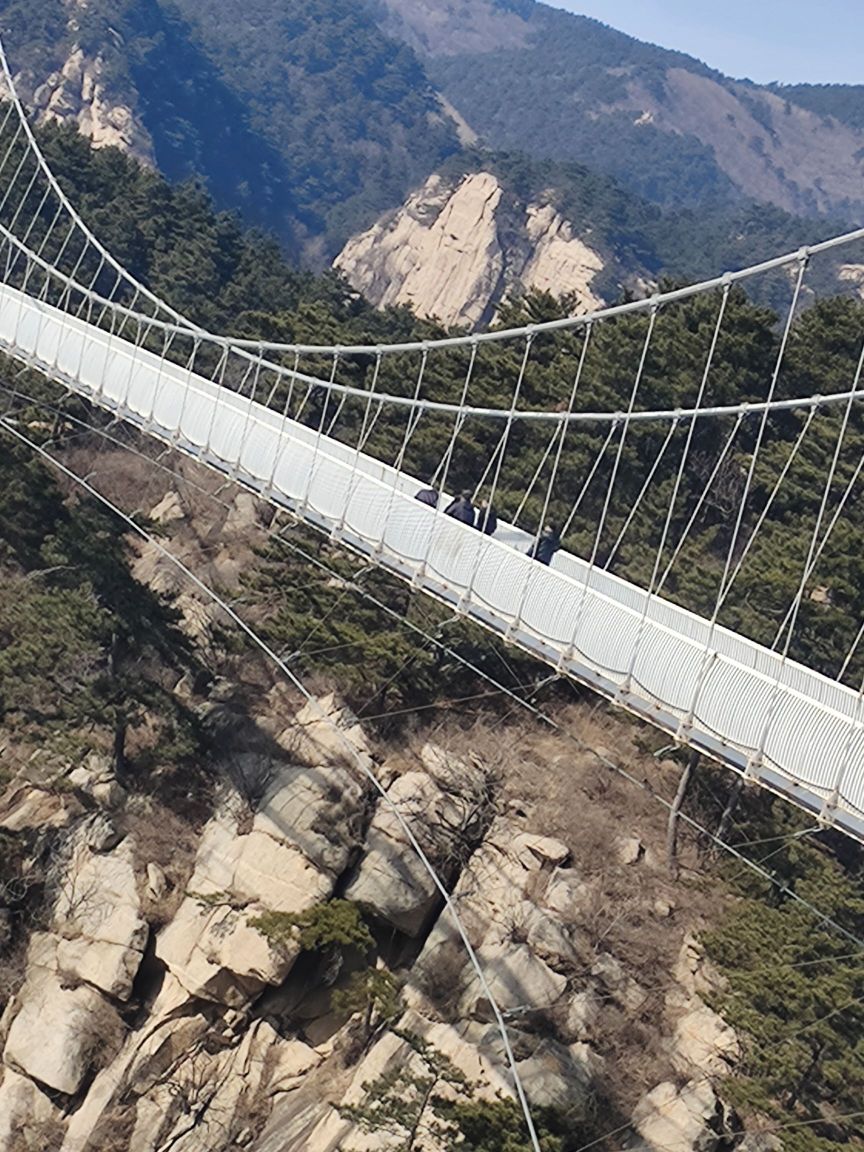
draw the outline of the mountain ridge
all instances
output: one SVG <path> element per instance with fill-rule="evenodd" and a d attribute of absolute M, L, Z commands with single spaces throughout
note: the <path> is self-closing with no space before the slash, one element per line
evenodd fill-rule
<path fill-rule="evenodd" d="M 630 276 L 700 276 L 737 261 L 742 233 L 759 252 L 767 238 L 792 248 L 864 217 L 864 88 L 829 86 L 762 87 L 728 78 L 694 58 L 633 39 L 601 23 L 528 0 L 308 0 L 88 0 L 0 0 L 0 14 L 13 72 L 23 97 L 41 118 L 73 122 L 98 145 L 115 144 L 171 177 L 203 182 L 218 204 L 275 234 L 293 258 L 319 268 L 418 192 L 434 174 L 446 177 L 450 167 L 493 167 L 502 153 L 518 157 L 519 180 L 535 202 L 544 180 L 559 201 L 572 184 L 562 173 L 570 163 L 598 175 L 561 215 L 583 240 L 622 198 L 631 202 L 607 237 L 623 247 L 612 254 L 618 287 Z M 707 269 L 700 253 L 706 246 L 717 263 Z M 644 240 L 646 228 L 668 238 Z"/>
<path fill-rule="evenodd" d="M 664 206 L 755 199 L 803 215 L 838 215 L 857 222 L 864 212 L 864 90 L 819 95 L 806 85 L 780 90 L 728 77 L 692 56 L 641 42 L 600 22 L 527 0 L 516 9 L 489 0 L 377 0 L 384 13 L 381 24 L 390 35 L 404 34 L 423 56 L 429 76 L 492 149 L 520 149 L 537 159 L 578 160 L 619 180 L 627 188 Z M 841 120 L 830 111 L 846 102 L 852 106 Z M 479 51 L 475 43 L 481 28 L 487 41 Z"/>

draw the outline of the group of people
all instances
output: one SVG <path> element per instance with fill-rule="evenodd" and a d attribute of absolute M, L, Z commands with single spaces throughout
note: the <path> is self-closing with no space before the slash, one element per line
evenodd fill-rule
<path fill-rule="evenodd" d="M 497 514 L 487 501 L 483 501 L 475 508 L 471 491 L 466 489 L 444 509 L 444 514 L 476 528 L 487 535 L 493 535 L 497 528 L 498 523 Z M 416 499 L 430 507 L 437 508 L 440 500 L 440 493 L 432 488 L 426 488 L 416 493 Z"/>
<path fill-rule="evenodd" d="M 459 496 L 452 500 L 444 510 L 444 515 L 450 516 L 464 524 L 474 527 L 485 534 L 491 536 L 495 533 L 498 523 L 497 515 L 490 503 L 484 500 L 476 508 L 473 502 L 473 493 L 469 490 L 463 490 Z M 547 525 L 538 533 L 526 555 L 545 565 L 549 565 L 554 555 L 561 547 L 560 535 L 554 526 Z M 437 508 L 440 501 L 440 494 L 435 488 L 423 488 L 415 495 L 417 500 L 433 508 Z"/>

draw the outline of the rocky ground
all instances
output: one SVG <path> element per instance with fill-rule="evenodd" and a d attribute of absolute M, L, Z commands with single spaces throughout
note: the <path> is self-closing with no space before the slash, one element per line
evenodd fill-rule
<path fill-rule="evenodd" d="M 567 738 L 517 721 L 441 722 L 434 730 L 382 744 L 331 694 L 305 703 L 279 683 L 261 694 L 252 717 L 235 709 L 232 685 L 216 680 L 201 708 L 219 749 L 212 801 L 173 803 L 123 786 L 104 755 L 39 757 L 37 749 L 4 749 L 11 780 L 0 799 L 0 829 L 22 855 L 22 881 L 45 895 L 33 912 L 25 951 L 2 947 L 0 1152 L 221 1152 L 225 1150 L 336 1152 L 450 1148 L 456 1140 L 435 1105 L 441 1099 L 496 1105 L 513 1097 L 513 1081 L 496 1019 L 502 1015 L 521 1082 L 534 1107 L 574 1117 L 587 1133 L 615 1133 L 598 1147 L 664 1152 L 771 1151 L 773 1141 L 745 1136 L 722 1098 L 722 1082 L 739 1056 L 739 1039 L 708 1004 L 720 981 L 698 940 L 723 894 L 693 871 L 684 845 L 681 878 L 671 881 L 664 857 L 665 813 L 645 793 L 611 774 L 596 757 Z M 563 726 L 671 794 L 680 768 L 637 750 L 637 729 L 580 704 L 562 718 Z M 205 558 L 223 588 L 235 582 L 258 510 L 241 494 L 217 526 L 175 537 L 186 557 Z M 436 1082 L 415 1118 L 416 1143 L 406 1143 L 405 1129 L 370 1122 L 370 1084 L 407 1092 L 430 1076 Z M 324 907 L 363 913 L 352 935 L 303 936 Z M 214 620 L 186 589 L 180 602 L 187 628 L 206 646 Z M 190 516 L 188 503 L 164 489 L 151 511 L 168 530 Z M 175 577 L 151 548 L 141 549 L 138 576 L 167 588 Z M 449 908 L 417 852 L 418 846 L 449 894 Z M 479 979 L 459 932 L 464 932 L 484 975 Z"/>

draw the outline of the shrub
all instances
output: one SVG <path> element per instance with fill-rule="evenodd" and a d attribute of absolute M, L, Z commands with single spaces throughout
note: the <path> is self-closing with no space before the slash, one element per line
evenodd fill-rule
<path fill-rule="evenodd" d="M 356 904 L 348 901 L 338 899 L 316 905 L 300 913 L 269 911 L 250 920 L 250 925 L 262 933 L 271 944 L 282 945 L 298 942 L 304 951 L 320 950 L 334 945 L 342 948 L 353 947 L 365 952 L 372 948 L 374 942 Z"/>

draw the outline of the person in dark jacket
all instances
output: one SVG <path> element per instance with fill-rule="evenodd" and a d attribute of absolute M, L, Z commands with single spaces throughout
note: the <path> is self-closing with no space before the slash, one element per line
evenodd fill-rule
<path fill-rule="evenodd" d="M 456 519 L 465 524 L 473 526 L 475 521 L 475 510 L 472 501 L 472 494 L 469 489 L 462 492 L 460 496 L 452 501 L 450 505 L 445 509 L 445 515 L 451 516 Z"/>
<path fill-rule="evenodd" d="M 554 555 L 561 548 L 561 541 L 557 531 L 552 525 L 547 525 L 535 539 L 527 555 L 545 565 L 549 565 Z"/>
<path fill-rule="evenodd" d="M 323 385 L 312 385 L 306 397 L 299 419 L 307 427 L 324 432 L 329 398 L 328 390 Z"/>
<path fill-rule="evenodd" d="M 437 508 L 441 494 L 436 490 L 432 488 L 425 488 L 416 493 L 415 498 L 422 503 L 427 505 L 433 508 Z"/>
<path fill-rule="evenodd" d="M 491 536 L 495 533 L 498 523 L 498 519 L 493 507 L 485 500 L 479 504 L 476 516 L 475 527 L 487 535 Z"/>

